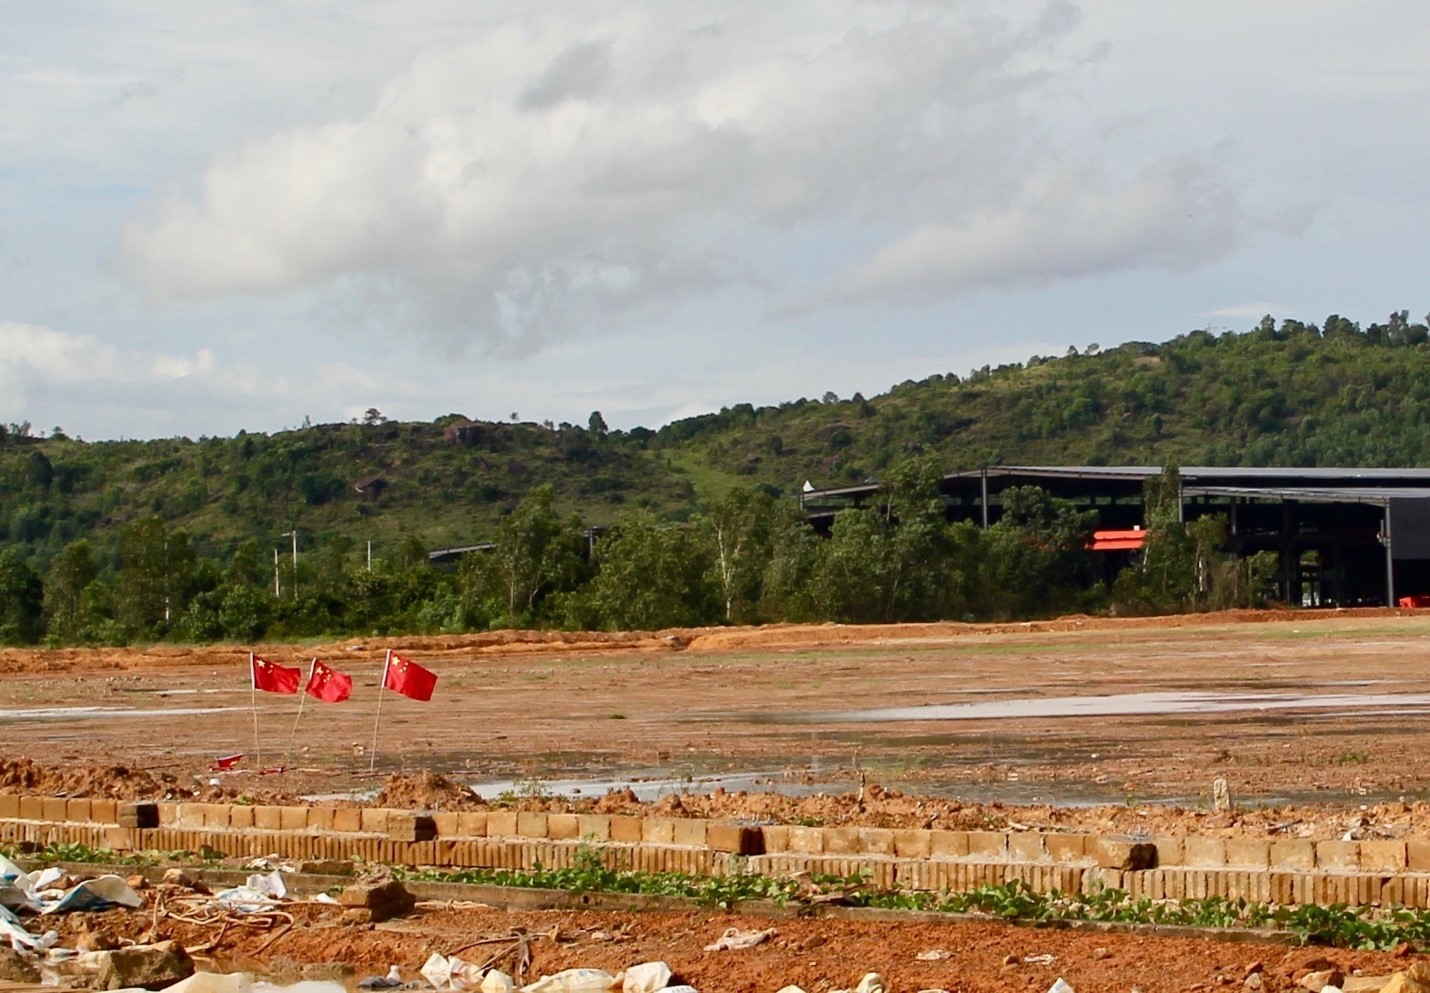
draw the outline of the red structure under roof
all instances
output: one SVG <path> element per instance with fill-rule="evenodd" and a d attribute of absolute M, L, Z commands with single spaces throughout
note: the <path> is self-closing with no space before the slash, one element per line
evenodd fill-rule
<path fill-rule="evenodd" d="M 1139 550 L 1145 545 L 1146 531 L 1140 529 L 1120 530 L 1110 530 L 1095 530 L 1088 545 L 1089 550 L 1098 551 Z"/>

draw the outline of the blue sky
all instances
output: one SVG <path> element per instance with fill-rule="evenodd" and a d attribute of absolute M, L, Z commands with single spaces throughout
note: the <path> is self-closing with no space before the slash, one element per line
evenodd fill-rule
<path fill-rule="evenodd" d="M 895 0 L 471 2 L 10 2 L 0 52 L 0 418 L 97 438 L 223 434 L 353 418 L 372 406 L 401 419 L 466 416 L 583 422 L 597 408 L 613 426 L 651 425 L 735 403 L 879 392 L 904 379 L 1208 327 L 1246 329 L 1264 313 L 1318 321 L 1334 311 L 1368 323 L 1402 308 L 1423 316 L 1430 98 L 1430 16 L 1412 2 L 1049 0 Z"/>

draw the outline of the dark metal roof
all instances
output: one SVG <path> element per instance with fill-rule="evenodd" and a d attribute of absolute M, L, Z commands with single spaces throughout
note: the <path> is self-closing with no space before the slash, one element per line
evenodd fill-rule
<path fill-rule="evenodd" d="M 1346 491 L 1358 488 L 1381 492 L 1394 488 L 1409 490 L 1430 487 L 1430 468 L 1284 467 L 1230 467 L 1186 466 L 1179 469 L 1184 488 L 1203 486 L 1233 486 L 1320 491 L 1333 486 Z M 962 470 L 942 477 L 946 483 L 967 483 L 981 478 L 985 473 L 990 480 L 1007 480 L 1012 478 L 1121 483 L 1138 483 L 1163 471 L 1162 466 L 1148 465 L 1101 466 L 1052 466 L 996 465 L 984 469 Z M 869 497 L 879 489 L 879 483 L 863 483 L 802 493 L 802 503 L 809 504 L 828 499 Z M 1417 498 L 1430 493 L 1416 493 Z"/>
<path fill-rule="evenodd" d="M 1364 503 L 1384 506 L 1395 500 L 1405 499 L 1430 500 L 1430 487 L 1250 487 L 1228 486 L 1187 486 L 1182 489 L 1185 496 L 1222 496 L 1255 499 L 1270 499 L 1328 503 Z"/>

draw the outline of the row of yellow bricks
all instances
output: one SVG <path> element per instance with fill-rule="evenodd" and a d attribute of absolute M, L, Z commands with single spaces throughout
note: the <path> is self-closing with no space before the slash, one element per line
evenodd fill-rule
<path fill-rule="evenodd" d="M 757 829 L 762 852 L 878 856 L 906 859 L 957 859 L 1119 865 L 1119 860 L 1104 858 L 1110 839 L 1085 834 L 765 825 Z M 1430 840 L 1379 839 L 1375 840 L 1250 839 L 1191 836 L 1152 836 L 1158 866 L 1262 868 L 1290 871 L 1430 872 Z M 687 846 L 734 852 L 747 851 L 740 838 L 752 829 L 699 819 L 502 811 L 440 813 L 431 814 L 438 839 L 498 837 Z M 158 802 L 158 826 L 223 830 L 389 835 L 396 840 L 411 839 L 413 811 L 350 807 L 302 807 Z M 0 794 L 0 819 L 83 824 L 118 824 L 121 803 L 114 801 Z"/>
<path fill-rule="evenodd" d="M 206 847 L 237 857 L 276 855 L 286 859 L 357 859 L 398 864 L 502 869 L 565 868 L 593 850 L 612 868 L 722 876 L 734 871 L 776 874 L 805 871 L 866 878 L 876 887 L 957 891 L 1018 880 L 1039 892 L 1089 892 L 1104 885 L 1126 890 L 1135 898 L 1242 898 L 1260 902 L 1378 904 L 1430 909 L 1430 875 L 1413 873 L 1361 873 L 1346 871 L 1282 871 L 1270 869 L 1217 869 L 1176 866 L 1125 872 L 1093 866 L 1007 861 L 910 860 L 894 858 L 777 853 L 740 859 L 707 849 L 641 844 L 584 845 L 578 842 L 512 838 L 446 839 L 423 842 L 400 842 L 377 836 L 173 828 L 131 829 L 95 824 L 0 821 L 0 840 L 75 843 L 118 850 L 200 850 Z"/>

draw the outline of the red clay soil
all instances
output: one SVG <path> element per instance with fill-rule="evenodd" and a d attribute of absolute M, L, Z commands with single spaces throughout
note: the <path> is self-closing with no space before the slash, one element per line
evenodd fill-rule
<path fill-rule="evenodd" d="M 661 960 L 702 993 L 771 993 L 792 982 L 812 993 L 854 986 L 865 972 L 879 972 L 893 993 L 939 988 L 954 991 L 1046 991 L 1060 975 L 1080 993 L 1159 993 L 1228 987 L 1240 990 L 1247 975 L 1260 970 L 1265 993 L 1290 993 L 1301 974 L 1331 965 L 1349 974 L 1383 975 L 1406 967 L 1419 956 L 1188 938 L 1080 932 L 1015 926 L 998 922 L 858 922 L 828 919 L 767 919 L 714 912 L 509 912 L 477 906 L 421 904 L 412 917 L 374 926 L 339 923 L 337 909 L 308 904 L 292 907 L 297 924 L 284 932 L 228 927 L 210 954 L 229 964 L 254 962 L 288 976 L 302 975 L 295 963 L 345 963 L 359 976 L 384 973 L 394 963 L 411 980 L 431 952 L 455 953 L 477 964 L 499 955 L 493 966 L 514 972 L 512 943 L 472 944 L 522 931 L 532 936 L 527 981 L 568 968 L 601 968 L 613 973 L 644 961 Z M 147 909 L 65 917 L 60 925 L 133 938 L 148 931 L 154 914 Z M 704 951 L 729 927 L 751 930 L 777 929 L 768 942 L 743 951 Z M 156 938 L 174 937 L 192 948 L 219 938 L 219 928 L 162 919 Z M 942 952 L 941 958 L 920 962 L 919 953 Z M 61 936 L 74 941 L 75 930 Z"/>

